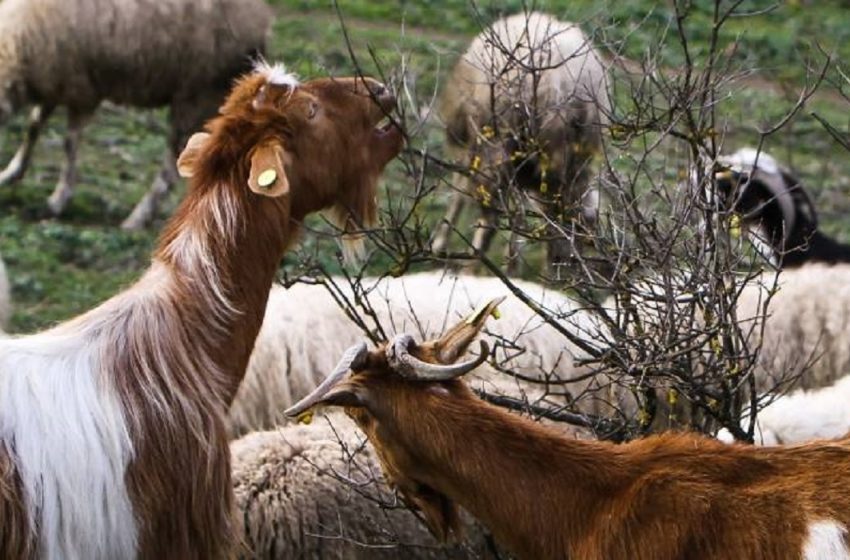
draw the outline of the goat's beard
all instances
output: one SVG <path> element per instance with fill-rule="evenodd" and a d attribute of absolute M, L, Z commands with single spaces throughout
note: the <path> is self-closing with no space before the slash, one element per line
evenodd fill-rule
<path fill-rule="evenodd" d="M 330 211 L 329 219 L 334 226 L 342 232 L 339 241 L 342 252 L 344 263 L 349 266 L 357 266 L 363 263 L 367 258 L 366 240 L 367 236 L 364 230 L 374 226 L 375 209 L 367 209 L 365 213 L 357 216 L 348 209 L 338 205 Z"/>

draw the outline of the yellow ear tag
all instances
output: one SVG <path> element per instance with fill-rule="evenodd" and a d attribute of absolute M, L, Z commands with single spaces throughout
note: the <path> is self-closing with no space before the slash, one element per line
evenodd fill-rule
<path fill-rule="evenodd" d="M 265 189 L 270 188 L 275 182 L 277 178 L 277 172 L 273 169 L 270 168 L 265 170 L 258 176 L 257 181 L 258 186 Z"/>
<path fill-rule="evenodd" d="M 314 414 L 313 409 L 309 409 L 301 414 L 297 418 L 297 423 L 304 424 L 308 425 L 312 422 Z"/>

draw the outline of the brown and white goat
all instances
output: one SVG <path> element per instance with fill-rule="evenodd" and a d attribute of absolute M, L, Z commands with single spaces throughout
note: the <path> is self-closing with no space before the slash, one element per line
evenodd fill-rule
<path fill-rule="evenodd" d="M 317 405 L 343 405 L 375 446 L 386 474 L 409 503 L 421 509 L 432 531 L 443 538 L 458 528 L 457 503 L 475 515 L 517 556 L 529 559 L 717 559 L 740 558 L 779 559 L 850 558 L 847 529 L 850 525 L 850 440 L 782 448 L 731 447 L 695 434 L 664 434 L 620 445 L 567 439 L 542 426 L 479 400 L 459 378 L 486 359 L 487 349 L 483 342 L 479 357 L 466 363 L 454 364 L 479 331 L 494 302 L 480 314 L 454 328 L 444 338 L 418 345 L 406 334 L 371 353 L 362 345 L 351 350 L 337 369 L 315 392 L 286 412 L 295 416 Z"/>
<path fill-rule="evenodd" d="M 217 558 L 231 556 L 235 542 L 228 444 L 224 418 L 246 368 L 278 264 L 308 214 L 334 206 L 340 215 L 367 222 L 375 213 L 375 185 L 382 168 L 399 152 L 403 140 L 397 128 L 375 128 L 395 101 L 383 85 L 368 79 L 320 79 L 300 84 L 280 67 L 261 65 L 238 82 L 218 116 L 190 141 L 178 164 L 183 174 L 191 177 L 189 192 L 161 236 L 150 269 L 136 284 L 90 312 L 46 332 L 28 337 L 0 341 L 0 558 Z"/>

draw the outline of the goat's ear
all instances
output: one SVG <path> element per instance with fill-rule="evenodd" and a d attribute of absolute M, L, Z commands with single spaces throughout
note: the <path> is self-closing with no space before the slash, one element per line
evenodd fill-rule
<path fill-rule="evenodd" d="M 178 172 L 181 177 L 188 178 L 194 174 L 194 167 L 199 155 L 205 146 L 210 134 L 205 132 L 200 132 L 192 135 L 189 139 L 184 149 L 177 160 L 177 166 Z"/>
<path fill-rule="evenodd" d="M 458 509 L 455 503 L 446 496 L 426 486 L 421 485 L 415 491 L 411 492 L 402 489 L 402 494 L 405 500 L 421 512 L 425 522 L 432 534 L 440 541 L 446 543 L 452 533 L 459 541 L 462 536 L 462 527 Z"/>
<path fill-rule="evenodd" d="M 483 328 L 489 315 L 498 318 L 497 306 L 504 301 L 505 297 L 499 297 L 480 306 L 468 317 L 453 327 L 439 339 L 420 345 L 419 356 L 422 360 L 445 364 L 453 364 L 464 354 Z"/>
<path fill-rule="evenodd" d="M 286 153 L 282 146 L 276 142 L 269 142 L 256 146 L 251 154 L 250 163 L 251 161 L 248 183 L 249 188 L 254 192 L 261 195 L 271 197 L 279 197 L 289 193 L 290 188 L 284 165 Z"/>
<path fill-rule="evenodd" d="M 357 388 L 346 383 L 342 383 L 330 390 L 317 404 L 324 406 L 331 406 L 344 407 L 361 408 L 366 407 L 366 400 L 364 391 Z"/>

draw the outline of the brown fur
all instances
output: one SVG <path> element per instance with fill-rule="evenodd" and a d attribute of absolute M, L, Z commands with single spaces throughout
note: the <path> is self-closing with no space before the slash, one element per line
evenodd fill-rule
<path fill-rule="evenodd" d="M 293 88 L 266 84 L 267 77 L 261 70 L 241 79 L 201 143 L 195 142 L 183 166 L 192 176 L 189 192 L 161 236 L 151 270 L 132 288 L 61 328 L 91 331 L 103 344 L 101 379 L 119 394 L 135 449 L 125 475 L 139 528 L 139 558 L 209 559 L 233 556 L 235 537 L 228 443 L 223 418 L 242 378 L 262 320 L 269 290 L 283 252 L 295 240 L 302 220 L 309 213 L 365 198 L 351 189 L 367 189 L 374 205 L 375 182 L 384 165 L 399 152 L 402 137 L 396 128 L 378 133 L 374 128 L 392 100 L 384 94 L 379 107 L 365 89 L 378 89 L 375 82 L 350 79 L 311 81 Z M 291 188 L 285 196 L 272 197 L 252 192 L 248 187 L 249 164 L 255 145 L 276 142 L 287 155 L 286 178 Z M 26 522 L 12 506 L 21 503 L 14 470 L 6 455 L 0 455 L 0 498 L 9 493 L 0 513 L 4 558 L 25 556 Z M 373 208 L 357 208 L 357 220 L 374 214 Z"/>
<path fill-rule="evenodd" d="M 522 559 L 614 559 L 729 558 L 800 559 L 810 522 L 834 521 L 850 527 L 850 440 L 783 448 L 732 447 L 694 434 L 664 434 L 622 445 L 568 439 L 547 428 L 481 401 L 459 380 L 438 383 L 407 380 L 391 371 L 381 348 L 370 355 L 368 367 L 353 373 L 329 392 L 322 402 L 344 406 L 374 444 L 388 478 L 411 503 L 421 509 L 434 533 L 444 537 L 457 528 L 457 503 L 480 519 L 502 543 Z M 432 342 L 418 348 L 419 358 L 436 363 L 445 349 Z M 451 342 L 465 348 L 471 338 L 456 339 Z"/>

